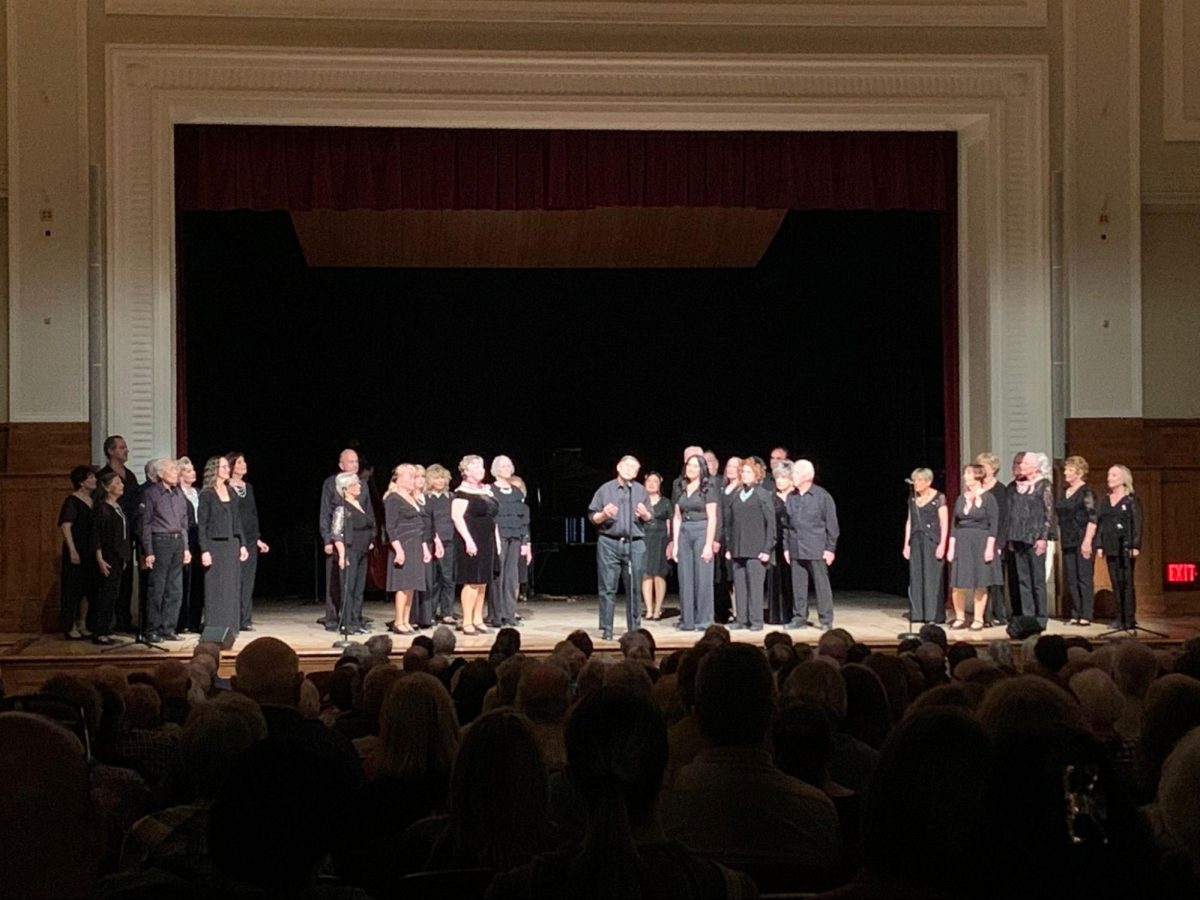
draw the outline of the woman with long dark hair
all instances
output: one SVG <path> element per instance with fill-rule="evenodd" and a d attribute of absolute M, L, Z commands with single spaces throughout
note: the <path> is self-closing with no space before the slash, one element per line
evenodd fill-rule
<path fill-rule="evenodd" d="M 768 612 L 766 620 L 769 624 L 787 625 L 793 617 L 793 607 L 791 571 L 785 560 L 785 552 L 787 548 L 785 530 L 788 517 L 787 500 L 794 488 L 793 477 L 793 463 L 785 458 L 772 463 L 773 501 L 776 517 L 776 539 L 768 566 L 767 579 Z"/>
<path fill-rule="evenodd" d="M 244 452 L 232 451 L 225 454 L 230 466 L 230 487 L 237 503 L 239 519 L 243 530 L 243 539 L 247 555 L 239 570 L 240 630 L 252 630 L 253 596 L 259 555 L 268 553 L 270 548 L 261 538 L 261 528 L 253 486 L 244 480 L 249 468 Z"/>
<path fill-rule="evenodd" d="M 69 473 L 73 490 L 63 502 L 58 519 L 58 526 L 62 534 L 60 622 L 62 631 L 68 640 L 78 640 L 91 635 L 84 623 L 83 602 L 86 597 L 90 605 L 94 600 L 96 579 L 93 558 L 93 496 L 97 484 L 95 472 L 90 466 L 77 466 Z"/>
<path fill-rule="evenodd" d="M 205 570 L 205 625 L 228 629 L 235 636 L 239 633 L 241 624 L 241 583 L 240 566 L 248 557 L 236 503 L 229 487 L 230 467 L 226 456 L 214 456 L 205 465 L 203 488 L 200 493 L 198 511 L 198 541 L 201 551 L 201 563 Z"/>
<path fill-rule="evenodd" d="M 680 606 L 680 620 L 677 627 L 685 631 L 703 630 L 713 622 L 713 546 L 716 539 L 717 511 L 718 501 L 710 486 L 705 459 L 700 455 L 693 455 L 686 461 L 682 476 L 682 486 L 674 507 L 672 557 L 678 567 Z"/>

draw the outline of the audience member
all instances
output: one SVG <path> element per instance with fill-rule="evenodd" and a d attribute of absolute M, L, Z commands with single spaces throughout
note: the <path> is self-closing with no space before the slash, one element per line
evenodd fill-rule
<path fill-rule="evenodd" d="M 536 663 L 523 672 L 517 689 L 516 708 L 527 716 L 546 768 L 551 772 L 559 771 L 566 766 L 566 752 L 564 734 L 565 720 L 569 705 L 569 683 L 565 672 L 559 667 L 550 663 Z"/>
<path fill-rule="evenodd" d="M 840 669 L 845 684 L 847 701 L 844 728 L 845 732 L 876 750 L 881 748 L 891 728 L 891 715 L 887 696 L 879 677 L 870 669 L 858 663 L 848 663 Z"/>
<path fill-rule="evenodd" d="M 1138 798 L 1148 802 L 1157 794 L 1161 767 L 1179 740 L 1193 729 L 1200 726 L 1200 681 L 1180 674 L 1170 674 L 1153 682 L 1145 694 L 1141 735 L 1134 754 Z"/>
<path fill-rule="evenodd" d="M 826 710 L 834 734 L 830 773 L 835 781 L 857 792 L 863 792 L 869 783 L 878 760 L 878 751 L 844 731 L 847 705 L 846 684 L 841 672 L 824 663 L 815 660 L 798 665 L 788 677 L 783 690 L 784 705 L 797 701 L 815 702 Z"/>

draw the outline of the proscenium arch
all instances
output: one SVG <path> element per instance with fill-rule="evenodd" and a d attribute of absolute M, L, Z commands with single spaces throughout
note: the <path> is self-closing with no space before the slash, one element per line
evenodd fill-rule
<path fill-rule="evenodd" d="M 478 128 L 552 128 L 662 130 L 958 131 L 959 138 L 959 456 L 965 460 L 984 447 L 1005 458 L 1020 449 L 1051 447 L 1052 431 L 1048 192 L 1047 64 L 1044 57 L 751 57 L 730 55 L 522 54 L 112 45 L 107 50 L 107 287 L 105 407 L 92 431 L 126 435 L 134 460 L 174 454 L 176 429 L 175 236 L 173 128 L 182 123 Z"/>

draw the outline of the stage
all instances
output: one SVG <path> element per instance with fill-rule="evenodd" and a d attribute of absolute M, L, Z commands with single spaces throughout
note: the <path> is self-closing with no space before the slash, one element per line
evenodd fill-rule
<path fill-rule="evenodd" d="M 68 641 L 59 635 L 7 635 L 0 635 L 0 670 L 10 694 L 33 690 L 50 674 L 110 664 L 133 670 L 149 668 L 163 658 L 189 658 L 199 636 L 191 635 L 179 643 L 162 644 L 163 651 L 131 643 L 104 652 L 89 641 Z M 255 631 L 241 633 L 232 649 L 223 655 L 222 673 L 232 673 L 235 654 L 256 637 L 271 635 L 285 641 L 297 651 L 306 672 L 330 668 L 341 652 L 331 646 L 335 636 L 316 623 L 324 606 L 294 599 L 258 600 L 255 612 Z M 598 651 L 618 651 L 617 641 L 600 641 L 597 617 L 597 597 L 584 595 L 576 598 L 544 598 L 521 604 L 523 652 L 546 654 L 573 629 L 584 629 L 591 635 Z M 835 592 L 835 626 L 847 629 L 858 640 L 877 649 L 895 650 L 898 634 L 907 629 L 906 598 L 877 592 Z M 700 635 L 675 630 L 679 607 L 675 595 L 670 595 L 662 621 L 643 623 L 655 638 L 660 655 L 693 645 Z M 1166 638 L 1139 635 L 1154 646 L 1172 646 L 1200 632 L 1200 614 L 1166 619 L 1141 619 L 1144 627 L 1167 634 Z M 1095 640 L 1109 629 L 1104 622 L 1080 629 L 1051 618 L 1045 633 L 1082 636 Z M 981 644 L 1008 638 L 1003 628 L 996 627 L 974 632 L 968 630 L 948 632 L 949 639 Z M 471 637 L 457 634 L 456 654 L 486 655 L 495 633 Z M 368 601 L 365 614 L 374 620 L 373 633 L 384 633 L 384 624 L 393 617 L 390 603 Z M 732 639 L 760 645 L 766 633 L 780 627 L 767 624 L 762 632 L 732 631 Z M 816 628 L 789 631 L 795 641 L 815 643 L 822 633 Z M 614 632 L 618 639 L 623 632 L 624 605 L 618 602 Z M 410 645 L 411 637 L 392 635 L 396 656 Z M 810 608 L 810 619 L 816 622 L 815 608 Z"/>

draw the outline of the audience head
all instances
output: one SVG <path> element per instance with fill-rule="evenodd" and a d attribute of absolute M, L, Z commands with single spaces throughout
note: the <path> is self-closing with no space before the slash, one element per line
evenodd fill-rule
<path fill-rule="evenodd" d="M 835 730 L 840 730 L 845 720 L 847 705 L 846 683 L 840 671 L 824 663 L 814 660 L 798 664 L 787 678 L 782 691 L 785 705 L 798 701 L 813 702 L 825 709 Z"/>
<path fill-rule="evenodd" d="M 460 735 L 452 701 L 443 684 L 433 676 L 423 673 L 415 673 L 406 676 L 393 685 L 387 695 L 381 714 L 381 751 L 378 771 L 381 776 L 409 778 L 416 777 L 448 777 L 453 759 L 459 745 Z"/>
<path fill-rule="evenodd" d="M 641 662 L 631 658 L 612 664 L 606 668 L 604 683 L 606 687 L 620 687 L 641 695 L 650 696 L 653 688 L 653 682 L 646 666 Z"/>
<path fill-rule="evenodd" d="M 909 703 L 909 690 L 905 664 L 898 657 L 888 654 L 871 654 L 862 664 L 876 674 L 882 684 L 887 697 L 890 713 L 890 718 L 893 723 L 897 722 L 902 718 Z"/>
<path fill-rule="evenodd" d="M 1149 795 L 1154 795 L 1162 765 L 1180 738 L 1200 725 L 1200 681 L 1180 674 L 1170 674 L 1154 682 L 1148 690 L 1143 707 L 1141 734 L 1135 756 L 1136 773 L 1144 791 Z"/>
<path fill-rule="evenodd" d="M 697 672 L 704 657 L 713 650 L 710 645 L 698 644 L 684 653 L 677 672 L 680 697 L 684 708 L 691 712 L 695 707 Z"/>
<path fill-rule="evenodd" d="M 1070 690 L 1078 700 L 1084 717 L 1087 723 L 1097 737 L 1103 738 L 1112 734 L 1115 724 L 1121 717 L 1125 704 L 1124 699 L 1110 676 L 1099 668 L 1093 667 L 1078 672 L 1071 677 L 1068 684 Z"/>
<path fill-rule="evenodd" d="M 783 772 L 818 788 L 823 788 L 828 780 L 828 769 L 832 755 L 832 732 L 829 717 L 825 709 L 815 703 L 800 701 L 782 709 L 775 721 L 772 732 L 776 766 Z"/>
<path fill-rule="evenodd" d="M 743 644 L 730 644 L 715 649 L 702 660 L 696 678 L 695 708 L 701 732 L 709 742 L 717 746 L 759 746 L 763 744 L 775 711 L 775 689 L 771 672 L 763 655 L 757 648 Z"/>
<path fill-rule="evenodd" d="M 371 724 L 371 733 L 380 734 L 382 712 L 386 700 L 392 689 L 404 676 L 400 669 L 389 663 L 374 665 L 362 679 L 361 690 L 361 711 Z"/>
<path fill-rule="evenodd" d="M 434 651 L 436 655 L 448 656 L 452 654 L 456 647 L 456 637 L 453 629 L 445 625 L 439 625 L 434 631 L 432 638 Z"/>
<path fill-rule="evenodd" d="M 4 784 L 4 800 L 0 804 L 0 870 L 3 881 L 0 893 L 7 897 L 49 898 L 93 896 L 101 848 L 84 749 L 73 734 L 51 721 L 35 715 L 18 712 L 0 713 L 0 784 Z"/>
<path fill-rule="evenodd" d="M 457 672 L 453 698 L 458 721 L 464 726 L 474 721 L 483 710 L 484 699 L 490 689 L 496 686 L 498 680 L 494 669 L 486 660 L 476 659 L 467 663 Z"/>
<path fill-rule="evenodd" d="M 249 643 L 238 655 L 235 661 L 235 674 L 232 679 L 232 687 L 264 706 L 297 706 L 300 698 L 300 686 L 303 679 L 297 654 L 288 644 L 274 637 L 260 637 Z"/>
<path fill-rule="evenodd" d="M 521 646 L 521 635 L 517 629 L 510 627 L 503 627 L 496 635 L 490 653 L 493 663 L 498 664 L 520 652 Z"/>
<path fill-rule="evenodd" d="M 1113 650 L 1113 678 L 1118 687 L 1127 698 L 1138 700 L 1144 698 L 1157 674 L 1158 663 L 1152 650 L 1140 642 L 1132 640 L 1123 640 L 1116 644 Z"/>
<path fill-rule="evenodd" d="M 136 684 L 128 687 L 124 696 L 125 708 L 125 723 L 128 729 L 155 730 L 161 726 L 162 701 L 157 692 L 148 685 Z"/>
<path fill-rule="evenodd" d="M 1191 862 L 1194 875 L 1200 878 L 1200 817 L 1196 813 L 1196 799 L 1200 794 L 1200 727 L 1196 727 L 1180 739 L 1164 763 L 1157 793 L 1157 805 L 1161 822 L 1170 836 L 1186 853 Z"/>
<path fill-rule="evenodd" d="M 366 642 L 366 647 L 370 654 L 386 660 L 392 653 L 394 646 L 391 636 L 386 634 L 371 635 Z"/>
<path fill-rule="evenodd" d="M 555 723 L 563 721 L 569 706 L 569 681 L 562 667 L 546 662 L 533 664 L 521 674 L 516 697 L 516 707 L 534 722 L 543 723 Z"/>
<path fill-rule="evenodd" d="M 246 696 L 232 692 L 223 692 L 220 696 L 193 708 L 181 733 L 179 747 L 180 771 L 190 784 L 196 797 L 211 800 L 217 796 L 239 755 L 249 747 L 267 737 L 267 726 L 260 707 Z"/>
<path fill-rule="evenodd" d="M 569 634 L 566 639 L 577 646 L 586 658 L 590 658 L 593 651 L 593 643 L 591 637 L 585 630 L 577 629 Z"/>
<path fill-rule="evenodd" d="M 945 630 L 939 625 L 932 623 L 926 623 L 920 629 L 918 635 L 921 643 L 932 643 L 940 646 L 943 651 L 948 650 L 948 641 Z"/>
<path fill-rule="evenodd" d="M 887 695 L 880 679 L 872 670 L 860 664 L 851 663 L 842 667 L 840 672 L 845 684 L 847 701 L 844 728 L 846 732 L 876 749 L 881 748 L 891 728 L 891 713 Z"/>
<path fill-rule="evenodd" d="M 975 646 L 965 641 L 958 641 L 949 647 L 947 654 L 947 660 L 949 671 L 951 677 L 957 677 L 956 672 L 959 664 L 969 659 L 976 659 L 978 655 Z"/>
<path fill-rule="evenodd" d="M 1068 660 L 1066 640 L 1060 635 L 1051 634 L 1039 636 L 1034 646 L 1034 654 L 1039 664 L 1048 672 L 1056 674 L 1065 666 Z"/>
<path fill-rule="evenodd" d="M 831 630 L 821 635 L 817 645 L 817 655 L 829 657 L 834 660 L 840 665 L 845 664 L 853 640 L 848 640 L 840 633 Z"/>
<path fill-rule="evenodd" d="M 988 691 L 979 711 L 980 722 L 990 735 L 995 736 L 1029 726 L 1066 724 L 1085 731 L 1087 726 L 1077 701 L 1066 690 L 1045 678 L 1029 675 L 1022 675 L 996 683 Z"/>

